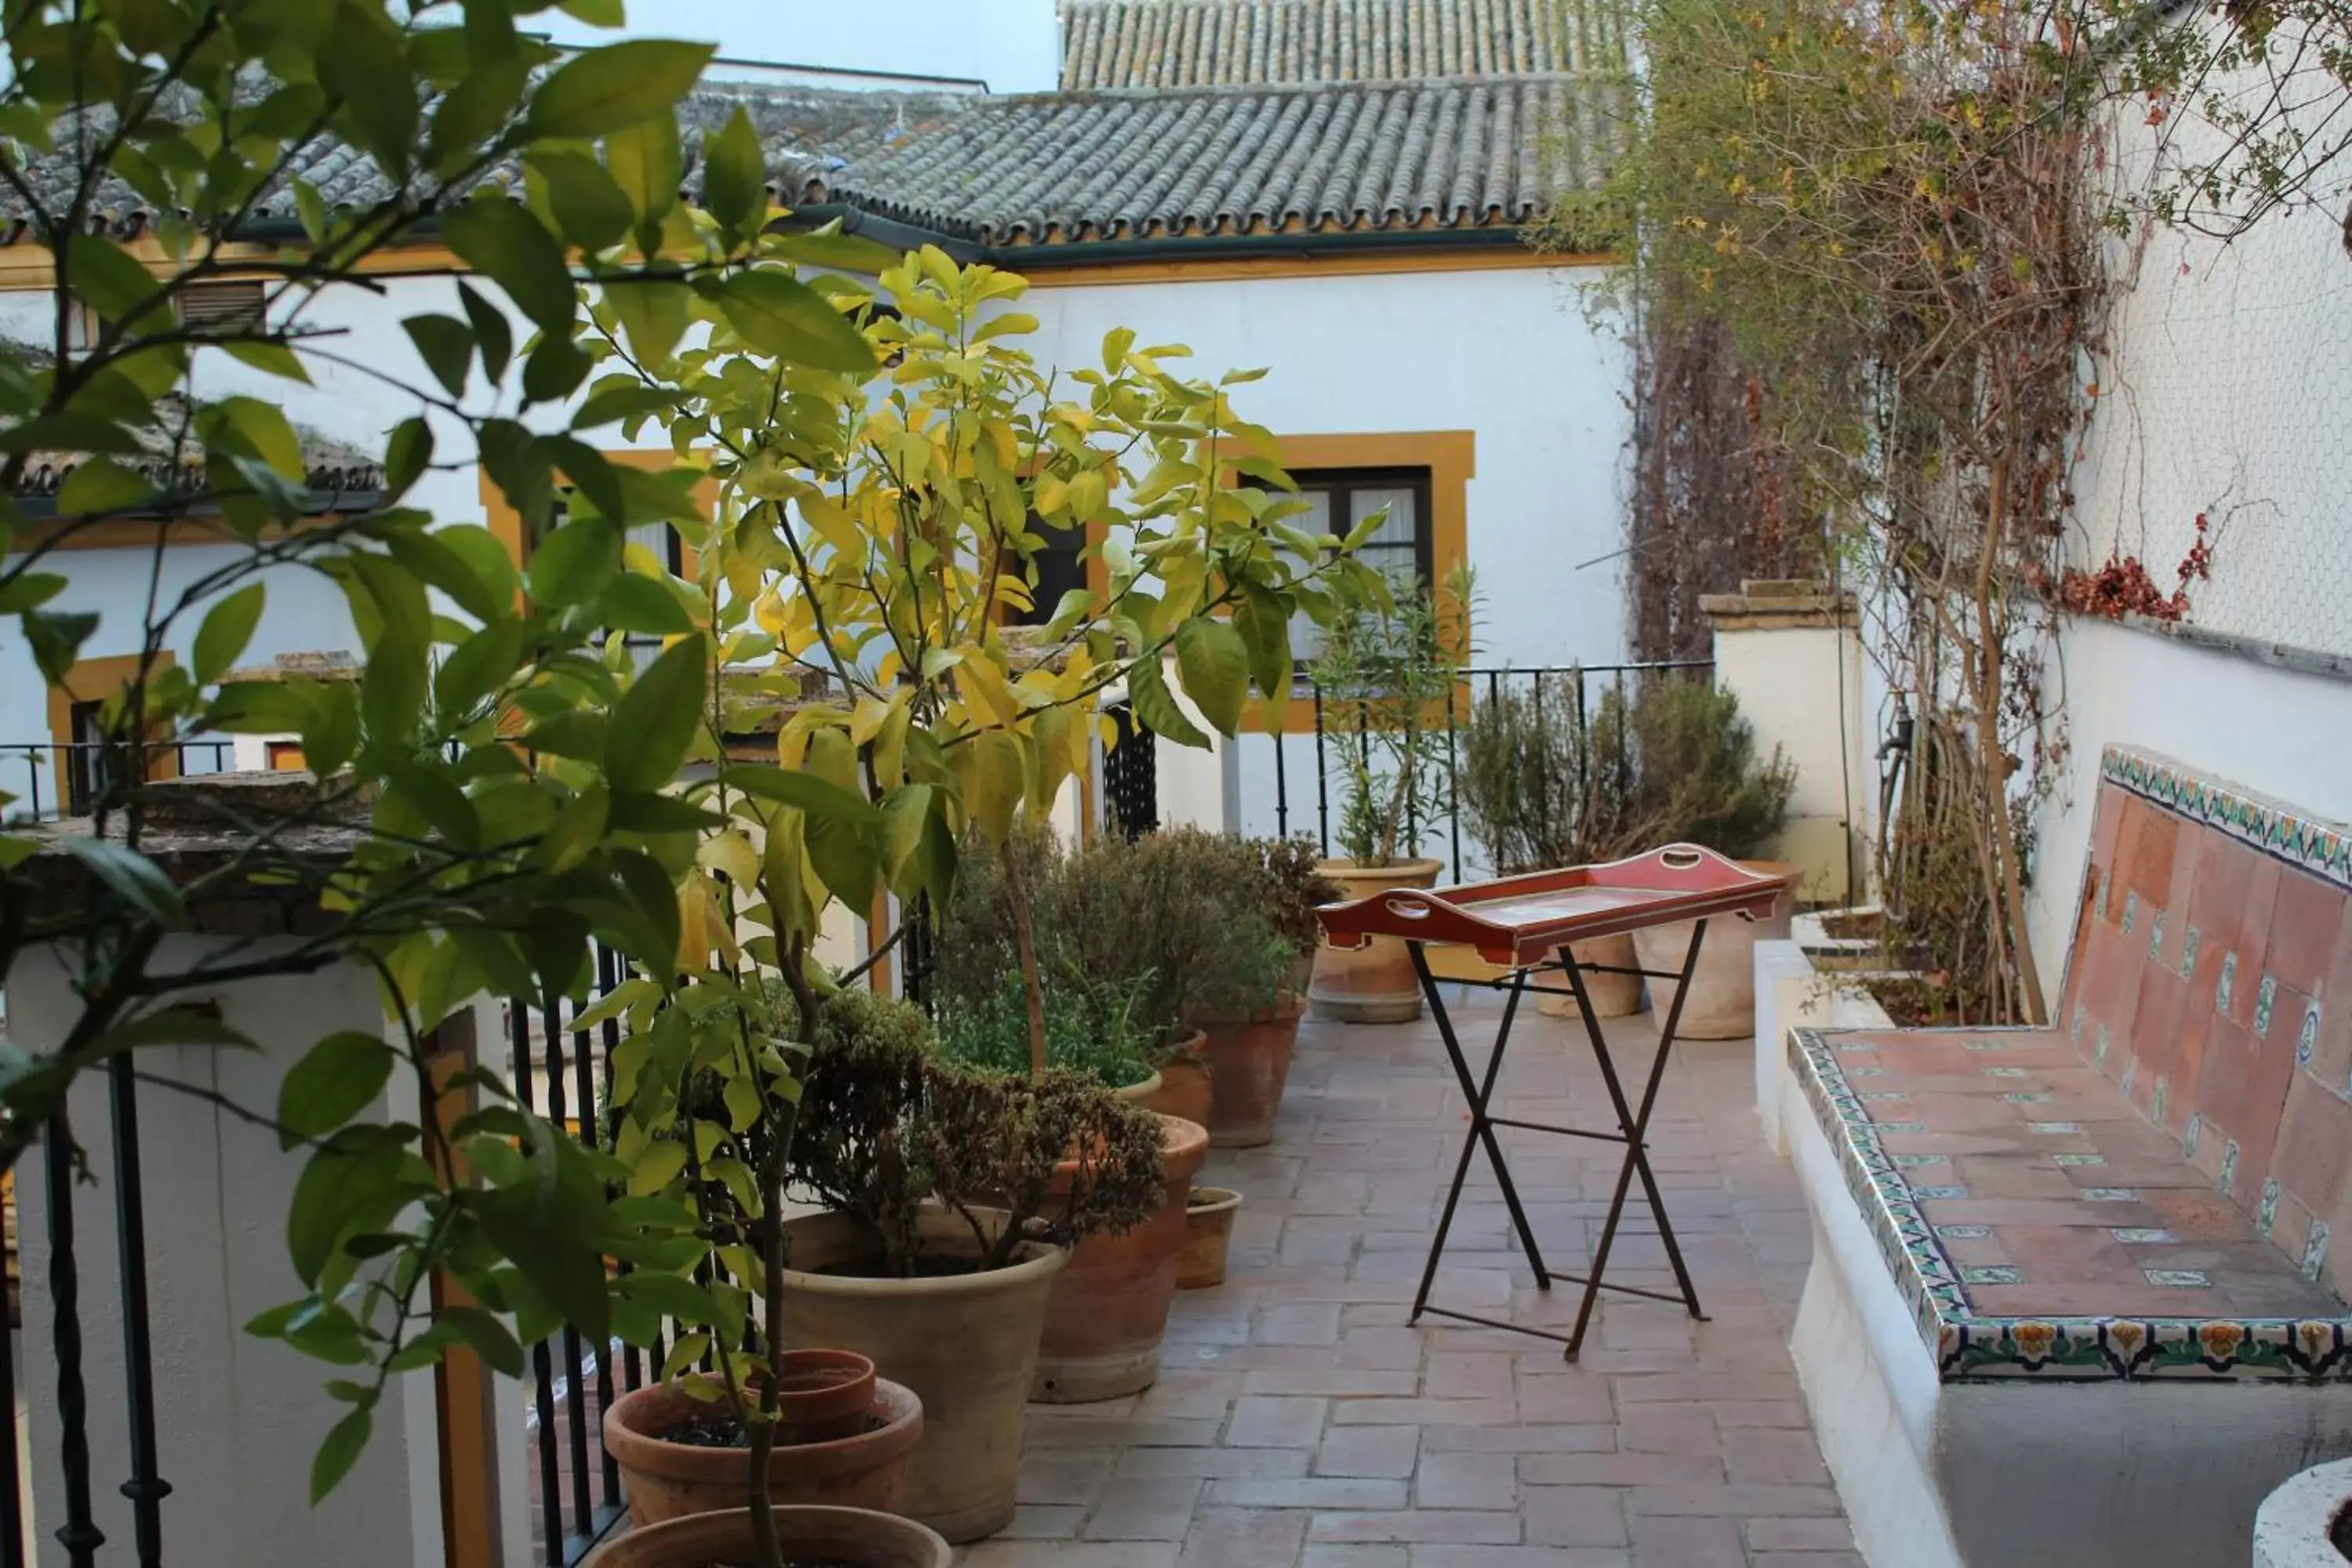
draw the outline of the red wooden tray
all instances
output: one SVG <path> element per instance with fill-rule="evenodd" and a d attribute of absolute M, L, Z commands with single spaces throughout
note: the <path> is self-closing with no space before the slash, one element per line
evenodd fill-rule
<path fill-rule="evenodd" d="M 1333 947 L 1355 948 L 1378 936 L 1472 946 L 1487 963 L 1516 967 L 1542 962 L 1569 942 L 1685 921 L 1730 916 L 1750 921 L 1769 916 L 1788 886 L 1785 878 L 1759 874 L 1705 847 L 1679 843 L 1613 862 L 1554 869 L 1431 890 L 1395 889 L 1319 909 L 1317 913 Z"/>

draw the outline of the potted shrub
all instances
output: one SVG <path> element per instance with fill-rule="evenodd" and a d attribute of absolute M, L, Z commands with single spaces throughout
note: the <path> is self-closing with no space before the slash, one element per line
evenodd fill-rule
<path fill-rule="evenodd" d="M 1525 689 L 1499 684 L 1475 701 L 1461 737 L 1455 786 L 1464 825 L 1480 845 L 1496 876 L 1612 860 L 1643 847 L 1632 840 L 1626 806 L 1631 771 L 1622 705 L 1604 701 L 1588 721 L 1583 721 L 1582 673 L 1573 669 L 1558 680 L 1535 673 Z M 1584 975 L 1587 990 L 1601 1017 L 1623 1016 L 1641 1010 L 1643 977 L 1625 972 L 1638 967 L 1633 938 L 1622 933 L 1574 943 L 1579 963 L 1603 966 Z M 1576 1012 L 1574 998 L 1547 990 L 1537 997 L 1538 1011 L 1559 1017 Z"/>
<path fill-rule="evenodd" d="M 911 1520 L 844 1507 L 796 1506 L 773 1509 L 770 1533 L 788 1568 L 812 1563 L 839 1568 L 950 1568 L 954 1554 L 949 1543 L 929 1528 Z M 696 1514 L 648 1528 L 631 1530 L 601 1547 L 588 1561 L 589 1568 L 706 1568 L 706 1564 L 743 1563 L 754 1545 L 750 1510 L 740 1509 Z"/>
<path fill-rule="evenodd" d="M 1666 675 L 1648 681 L 1622 714 L 1633 762 L 1627 818 L 1635 842 L 1646 846 L 1677 842 L 1697 843 L 1784 881 L 1780 910 L 1766 921 L 1711 921 L 1676 1030 L 1679 1036 L 1700 1039 L 1745 1037 L 1754 1027 L 1754 942 L 1787 936 L 1794 909 L 1795 865 L 1750 858 L 1780 831 L 1794 784 L 1794 770 L 1780 752 L 1759 758 L 1752 729 L 1739 714 L 1736 696 L 1698 679 Z M 1635 932 L 1635 946 L 1644 970 L 1680 971 L 1693 928 L 1683 922 Z M 1653 1010 L 1662 1029 L 1678 986 L 1675 981 L 1654 982 Z"/>
<path fill-rule="evenodd" d="M 1443 863 L 1418 856 L 1421 833 L 1430 827 L 1442 790 L 1454 684 L 1457 679 L 1467 598 L 1466 575 L 1441 599 L 1423 584 L 1380 584 L 1348 594 L 1312 668 L 1331 735 L 1326 745 L 1336 767 L 1340 806 L 1334 837 L 1343 854 L 1318 868 L 1351 900 L 1395 888 L 1433 887 Z M 1420 1016 L 1423 999 L 1406 946 L 1398 939 L 1378 938 L 1357 949 L 1318 947 L 1307 996 L 1317 1016 L 1354 1023 L 1407 1021 Z"/>
<path fill-rule="evenodd" d="M 796 1341 L 855 1349 L 924 1400 L 929 1428 L 910 1467 L 901 1507 L 955 1542 L 1000 1530 L 1013 1514 L 1024 1405 L 1030 1395 L 1053 1289 L 1075 1246 L 1147 1223 L 1161 1207 L 1162 1122 L 1075 1072 L 1054 1068 L 1040 1077 L 987 1071 L 946 1060 L 935 1048 L 917 1009 L 866 994 L 848 1005 L 894 1023 L 821 1040 L 803 1069 L 803 1110 L 809 1131 L 795 1145 L 793 1179 L 824 1212 L 788 1222 L 783 1321 Z"/>

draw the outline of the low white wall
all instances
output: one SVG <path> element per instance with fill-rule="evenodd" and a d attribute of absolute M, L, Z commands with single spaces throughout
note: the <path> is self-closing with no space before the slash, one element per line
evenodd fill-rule
<path fill-rule="evenodd" d="M 1748 629 L 1720 626 L 1714 637 L 1715 683 L 1736 696 L 1765 756 L 1779 748 L 1797 770 L 1787 822 L 1768 855 L 1804 868 L 1800 897 L 1809 901 L 1853 902 L 1869 838 L 1874 785 L 1868 772 L 1862 648 L 1858 630 L 1823 626 Z"/>
<path fill-rule="evenodd" d="M 411 1419 L 411 1404 L 435 1396 L 430 1373 L 408 1374 L 380 1406 L 373 1439 L 344 1483 L 315 1510 L 308 1501 L 308 1475 L 319 1440 L 345 1409 L 322 1391 L 335 1369 L 242 1331 L 250 1318 L 300 1293 L 286 1253 L 285 1214 L 304 1156 L 280 1152 L 273 1136 L 187 1095 L 145 1084 L 138 1094 L 160 1473 L 174 1489 L 162 1505 L 170 1560 L 179 1568 L 251 1568 L 257 1563 L 333 1563 L 339 1568 L 412 1568 L 439 1561 L 437 1450 L 414 1443 L 432 1425 Z M 130 1505 L 117 1489 L 131 1477 L 113 1182 L 113 1148 L 105 1076 L 94 1073 L 75 1087 L 68 1112 L 96 1182 L 73 1192 L 94 1517 L 108 1539 L 104 1561 L 127 1560 L 132 1537 Z M 241 984 L 215 996 L 225 1020 L 261 1043 L 257 1053 L 169 1047 L 140 1052 L 140 1068 L 268 1111 L 286 1068 L 320 1036 L 341 1028 L 378 1032 L 383 1016 L 370 975 L 340 967 L 317 974 Z M 51 1296 L 45 1155 L 37 1149 L 17 1170 L 26 1294 L 19 1377 L 28 1408 L 39 1563 L 61 1568 L 68 1559 L 53 1535 L 64 1516 Z M 34 1048 L 60 1038 L 76 1010 L 53 952 L 25 953 L 10 976 L 10 1034 Z M 167 942 L 163 963 L 186 963 L 202 938 Z M 419 1540 L 419 1521 L 430 1519 L 434 1535 Z"/>
<path fill-rule="evenodd" d="M 1894 1026 L 1884 1008 L 1867 992 L 1816 969 L 1799 940 L 1759 941 L 1754 947 L 1755 1026 L 1752 1038 L 1758 1112 L 1769 1147 L 1784 1158 L 1790 1154 L 1784 1124 L 1783 1101 L 1793 1099 L 1800 1114 L 1806 1110 L 1789 1062 L 1787 1033 L 1793 1028 L 1872 1029 Z"/>
<path fill-rule="evenodd" d="M 2071 748 L 2060 788 L 2040 816 L 2028 920 L 2053 1010 L 2088 849 L 2103 746 L 2116 742 L 2150 749 L 2320 816 L 2352 821 L 2352 781 L 2345 737 L 2352 734 L 2352 682 L 2263 665 L 2235 653 L 2203 647 L 2105 621 L 2076 618 L 2066 625 L 2051 667 L 2052 690 L 2067 714 Z"/>

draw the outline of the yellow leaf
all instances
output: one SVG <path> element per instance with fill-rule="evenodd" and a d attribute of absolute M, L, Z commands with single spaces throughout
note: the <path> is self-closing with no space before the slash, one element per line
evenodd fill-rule
<path fill-rule="evenodd" d="M 1108 481 L 1102 468 L 1087 468 L 1074 476 L 1068 483 L 1071 517 L 1079 523 L 1088 521 L 1103 510 L 1108 501 Z"/>
<path fill-rule="evenodd" d="M 1021 711 L 1002 670 L 974 649 L 973 656 L 963 658 L 954 668 L 955 680 L 966 704 L 986 722 L 1006 726 L 1016 721 Z"/>
<path fill-rule="evenodd" d="M 739 828 L 730 827 L 704 839 L 697 850 L 696 862 L 707 869 L 723 874 L 738 888 L 748 889 L 757 884 L 760 869 L 759 855 L 747 835 Z"/>

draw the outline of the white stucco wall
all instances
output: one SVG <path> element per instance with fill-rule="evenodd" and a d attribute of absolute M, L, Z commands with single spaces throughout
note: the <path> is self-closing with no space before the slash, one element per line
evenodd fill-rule
<path fill-rule="evenodd" d="M 160 1474 L 174 1488 L 163 1505 L 170 1558 L 185 1568 L 244 1568 L 258 1563 L 331 1563 L 346 1568 L 405 1568 L 439 1560 L 437 1452 L 410 1405 L 434 1399 L 429 1372 L 398 1379 L 379 1410 L 373 1441 L 343 1484 L 315 1510 L 307 1500 L 309 1468 L 319 1440 L 345 1409 L 322 1390 L 336 1370 L 242 1331 L 254 1315 L 301 1294 L 287 1255 L 284 1217 L 305 1157 L 280 1152 L 274 1136 L 187 1096 L 150 1085 L 138 1092 Z M 74 1193 L 94 1518 L 107 1537 L 106 1561 L 127 1555 L 132 1538 L 130 1506 L 116 1488 L 130 1477 L 109 1097 L 102 1073 L 77 1083 L 69 1110 L 95 1182 Z M 286 1068 L 317 1038 L 340 1027 L 377 1032 L 383 1020 L 372 976 L 352 967 L 236 985 L 210 998 L 263 1048 L 254 1053 L 173 1047 L 141 1051 L 141 1068 L 268 1111 Z M 49 1264 L 45 1159 L 38 1151 L 17 1168 L 26 1289 L 19 1387 L 28 1405 L 39 1563 L 62 1566 L 67 1557 L 52 1533 L 64 1521 L 50 1293 L 42 1287 Z M 27 1040 L 58 1038 L 76 1010 L 60 963 L 39 950 L 22 956 L 10 978 L 11 1028 Z M 198 938 L 171 941 L 159 962 L 174 968 L 193 961 Z"/>

